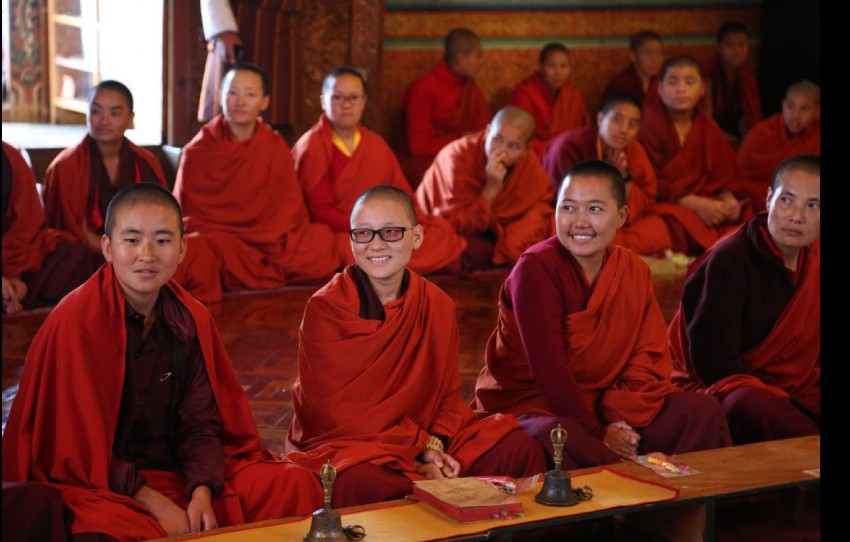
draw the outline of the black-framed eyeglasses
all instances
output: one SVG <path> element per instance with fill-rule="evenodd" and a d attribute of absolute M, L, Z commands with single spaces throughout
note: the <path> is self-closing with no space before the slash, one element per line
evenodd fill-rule
<path fill-rule="evenodd" d="M 403 238 L 406 231 L 414 229 L 412 227 L 391 226 L 378 229 L 360 228 L 354 228 L 349 230 L 351 240 L 356 243 L 367 243 L 371 242 L 376 234 L 385 242 L 395 242 L 399 241 Z"/>
<path fill-rule="evenodd" d="M 348 95 L 350 96 L 335 94 L 331 94 L 330 98 L 333 103 L 340 104 L 347 103 L 356 104 L 366 99 L 366 95 Z"/>

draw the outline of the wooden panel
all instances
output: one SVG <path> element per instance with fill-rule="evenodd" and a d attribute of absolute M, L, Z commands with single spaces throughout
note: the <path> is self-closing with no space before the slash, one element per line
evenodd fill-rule
<path fill-rule="evenodd" d="M 264 116 L 265 120 L 291 138 L 299 136 L 316 122 L 321 112 L 320 97 L 322 79 L 331 69 L 344 64 L 352 64 L 366 72 L 374 104 L 378 103 L 380 84 L 380 67 L 383 2 L 366 0 L 331 0 L 318 2 L 291 0 L 234 0 L 232 4 L 245 50 L 244 61 L 256 64 L 268 75 L 270 83 L 270 105 Z M 201 127 L 195 119 L 206 53 L 197 2 L 166 1 L 166 144 L 182 147 Z M 367 111 L 366 124 L 377 127 L 379 117 L 378 108 Z"/>
<path fill-rule="evenodd" d="M 165 23 L 164 34 L 164 65 L 165 97 L 163 114 L 166 144 L 177 146 L 185 145 L 197 132 L 200 125 L 196 119 L 203 67 L 206 52 L 198 2 L 189 2 L 181 0 L 166 0 L 164 14 Z"/>
<path fill-rule="evenodd" d="M 296 94 L 295 75 L 297 71 L 295 39 L 296 4 L 295 0 L 240 0 L 236 5 L 235 13 L 245 49 L 244 60 L 258 65 L 266 74 L 270 82 L 270 105 L 263 118 L 273 126 L 292 125 L 296 109 Z"/>
<path fill-rule="evenodd" d="M 367 92 L 373 106 L 365 109 L 362 124 L 376 131 L 381 124 L 381 114 L 382 108 L 378 107 L 382 80 L 381 75 L 381 62 L 383 15 L 383 1 L 355 0 L 352 3 L 350 53 L 349 63 L 363 72 L 367 82 Z"/>

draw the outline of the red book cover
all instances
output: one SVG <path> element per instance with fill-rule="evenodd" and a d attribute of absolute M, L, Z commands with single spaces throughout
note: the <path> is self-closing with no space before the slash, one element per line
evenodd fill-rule
<path fill-rule="evenodd" d="M 502 518 L 508 519 L 524 512 L 523 505 L 516 497 L 506 494 L 491 484 L 472 477 L 462 477 L 464 478 L 419 481 L 414 481 L 414 496 L 423 502 L 427 503 L 449 516 L 462 523 Z"/>

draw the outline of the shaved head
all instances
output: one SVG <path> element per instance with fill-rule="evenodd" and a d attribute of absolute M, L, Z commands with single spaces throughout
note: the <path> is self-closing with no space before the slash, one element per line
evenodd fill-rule
<path fill-rule="evenodd" d="M 781 162 L 775 171 L 772 183 L 772 188 L 775 193 L 782 184 L 783 177 L 790 171 L 802 171 L 814 176 L 820 177 L 820 156 L 812 154 L 800 154 L 788 158 Z"/>
<path fill-rule="evenodd" d="M 673 68 L 684 67 L 691 67 L 695 69 L 700 77 L 702 79 L 702 66 L 697 59 L 689 55 L 676 55 L 667 60 L 664 65 L 661 72 L 661 77 L 663 80 L 668 71 Z"/>
<path fill-rule="evenodd" d="M 789 86 L 786 92 L 786 98 L 790 96 L 793 93 L 808 94 L 813 97 L 815 104 L 819 105 L 820 101 L 820 87 L 814 82 L 807 80 L 801 80 Z"/>
<path fill-rule="evenodd" d="M 451 30 L 446 36 L 444 42 L 444 57 L 446 61 L 451 64 L 459 55 L 467 53 L 479 47 L 481 43 L 480 37 L 473 31 L 464 27 L 459 27 Z"/>
<path fill-rule="evenodd" d="M 417 225 L 416 213 L 413 201 L 409 194 L 400 188 L 391 185 L 381 184 L 368 189 L 358 197 L 352 209 L 351 216 L 354 216 L 362 205 L 370 200 L 379 199 L 397 202 L 403 207 L 413 226 Z"/>
<path fill-rule="evenodd" d="M 625 181 L 617 168 L 607 161 L 596 159 L 589 159 L 578 162 L 570 169 L 565 176 L 564 181 L 574 177 L 591 177 L 603 179 L 610 183 L 611 194 L 616 201 L 619 208 L 625 207 L 627 201 L 626 192 Z M 558 192 L 558 205 L 563 199 L 568 183 L 562 182 Z"/>
<path fill-rule="evenodd" d="M 180 235 L 182 237 L 184 232 L 181 207 L 176 199 L 170 191 L 154 183 L 146 182 L 140 182 L 126 187 L 118 192 L 110 201 L 107 208 L 104 231 L 107 236 L 111 238 L 112 230 L 115 225 L 115 217 L 119 210 L 139 204 L 153 204 L 172 209 L 175 213 L 178 219 Z"/>
<path fill-rule="evenodd" d="M 535 132 L 535 121 L 531 114 L 524 109 L 517 106 L 505 106 L 497 112 L 491 123 L 491 130 L 496 129 L 501 126 L 505 125 L 509 125 L 521 130 L 526 136 L 526 142 L 531 139 Z"/>

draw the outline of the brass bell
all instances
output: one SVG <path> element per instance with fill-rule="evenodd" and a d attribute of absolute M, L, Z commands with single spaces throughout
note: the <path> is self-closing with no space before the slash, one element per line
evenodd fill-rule
<path fill-rule="evenodd" d="M 549 506 L 573 506 L 579 502 L 573 490 L 569 473 L 561 469 L 563 448 L 567 437 L 567 432 L 558 424 L 557 428 L 553 429 L 550 434 L 554 451 L 554 468 L 546 472 L 541 490 L 535 496 L 536 502 Z"/>
<path fill-rule="evenodd" d="M 339 542 L 349 540 L 343 528 L 340 513 L 330 507 L 333 484 L 336 478 L 336 471 L 329 461 L 320 469 L 320 477 L 323 489 L 324 507 L 313 512 L 310 530 L 303 538 L 304 542 Z"/>

